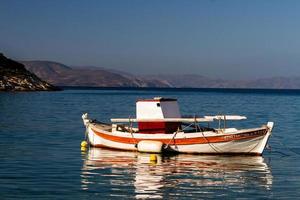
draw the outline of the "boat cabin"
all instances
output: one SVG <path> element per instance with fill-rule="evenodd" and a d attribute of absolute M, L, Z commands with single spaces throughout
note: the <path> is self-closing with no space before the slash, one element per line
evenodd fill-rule
<path fill-rule="evenodd" d="M 137 100 L 136 105 L 136 118 L 138 121 L 138 128 L 140 133 L 173 133 L 181 128 L 181 122 L 168 122 L 163 119 L 170 118 L 181 118 L 179 107 L 176 99 L 156 97 L 152 99 Z"/>
<path fill-rule="evenodd" d="M 122 131 L 122 132 L 155 134 L 168 133 L 174 133 L 180 131 L 187 133 L 192 133 L 202 131 L 214 131 L 212 132 L 220 131 L 224 132 L 233 130 L 226 128 L 226 120 L 242 120 L 247 118 L 245 116 L 233 115 L 220 115 L 199 117 L 189 118 L 182 118 L 180 112 L 178 104 L 176 99 L 157 97 L 152 99 L 145 99 L 136 101 L 136 118 L 117 118 L 111 119 L 111 123 L 112 122 L 118 123 L 125 122 L 129 123 L 129 126 L 123 125 L 112 124 L 112 130 Z M 215 120 L 219 120 L 219 128 L 217 129 L 211 128 L 209 124 L 210 122 L 214 122 Z M 137 123 L 138 128 L 133 128 L 132 123 Z M 198 123 L 207 123 L 207 126 L 203 126 Z M 221 121 L 223 121 L 224 126 L 221 128 Z"/>

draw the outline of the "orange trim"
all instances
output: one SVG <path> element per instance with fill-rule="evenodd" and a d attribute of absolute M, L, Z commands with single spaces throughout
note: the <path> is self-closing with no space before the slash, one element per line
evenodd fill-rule
<path fill-rule="evenodd" d="M 160 141 L 166 144 L 168 143 L 171 145 L 185 145 L 198 144 L 217 143 L 233 141 L 240 140 L 249 139 L 259 137 L 264 135 L 267 133 L 267 129 L 263 129 L 255 131 L 251 131 L 243 133 L 237 134 L 231 134 L 219 136 L 201 137 L 191 138 L 187 138 L 173 139 L 170 143 L 170 139 L 160 139 L 156 138 L 152 139 L 144 139 L 132 138 L 116 136 L 109 135 L 92 129 L 95 134 L 105 139 L 116 142 L 130 144 L 135 144 L 142 140 Z"/>

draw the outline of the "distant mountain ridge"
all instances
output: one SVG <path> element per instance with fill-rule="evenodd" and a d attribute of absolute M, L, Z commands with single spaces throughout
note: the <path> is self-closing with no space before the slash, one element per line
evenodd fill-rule
<path fill-rule="evenodd" d="M 145 78 L 152 78 L 161 79 L 167 81 L 172 87 L 185 88 L 242 88 L 263 89 L 300 89 L 300 77 L 276 77 L 264 78 L 249 80 L 234 80 L 218 79 L 214 79 L 207 77 L 199 75 L 191 75 L 186 74 L 182 75 L 152 75 L 142 76 Z"/>
<path fill-rule="evenodd" d="M 86 66 L 68 66 L 60 63 L 48 61 L 21 61 L 26 67 L 30 71 L 34 73 L 43 79 L 54 85 L 61 86 L 77 86 L 100 87 L 160 87 L 189 88 L 239 88 L 284 89 L 300 89 L 300 77 L 277 77 L 265 78 L 250 80 L 231 80 L 212 78 L 200 75 L 192 74 L 170 75 L 133 75 L 129 73 L 116 70 L 108 69 L 102 67 Z"/>
<path fill-rule="evenodd" d="M 170 87 L 164 81 L 152 79 L 145 79 L 131 75 L 131 74 L 119 72 L 119 73 L 109 70 L 103 68 L 91 67 L 80 67 L 78 66 L 74 67 L 70 67 L 63 64 L 49 61 L 21 61 L 26 67 L 30 71 L 36 73 L 40 77 L 46 80 L 55 85 L 62 86 L 81 86 L 104 87 Z"/>

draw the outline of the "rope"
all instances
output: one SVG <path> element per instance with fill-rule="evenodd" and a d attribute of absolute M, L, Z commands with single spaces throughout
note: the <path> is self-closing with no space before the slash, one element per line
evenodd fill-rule
<path fill-rule="evenodd" d="M 280 145 L 289 151 L 297 155 L 300 155 L 299 153 L 286 146 L 284 143 L 283 143 L 279 141 L 281 140 L 277 141 Z M 273 137 L 280 139 L 280 138 L 275 135 Z M 284 154 L 284 153 L 277 151 L 278 152 L 282 154 Z M 290 156 L 290 155 L 285 154 L 285 155 Z"/>
<path fill-rule="evenodd" d="M 132 118 L 129 117 L 129 131 L 130 133 L 136 148 L 137 148 L 137 141 L 134 137 L 132 127 L 132 121 L 130 119 Z"/>
<path fill-rule="evenodd" d="M 172 137 L 169 141 L 164 148 L 166 148 L 164 149 L 168 148 L 169 144 L 170 146 L 171 141 L 175 139 L 175 137 L 179 131 L 177 130 L 178 131 L 174 132 Z M 192 125 L 194 124 L 192 122 L 191 124 L 187 126 L 183 129 L 181 130 L 183 131 Z"/>
<path fill-rule="evenodd" d="M 190 124 L 189 126 L 185 127 L 182 131 L 194 124 L 196 130 L 197 132 L 197 128 L 200 130 L 202 135 L 205 139 L 208 144 L 215 152 L 220 153 L 223 151 L 217 150 L 218 148 L 216 147 L 208 141 L 208 140 L 205 136 L 203 132 L 203 131 L 199 125 L 196 125 L 197 121 L 196 123 L 196 117 L 194 117 L 195 122 Z M 174 140 L 176 135 L 177 135 L 178 131 L 178 129 L 175 133 L 174 131 L 172 138 L 169 141 L 164 148 L 166 148 L 164 149 L 168 148 L 172 140 Z"/>
<path fill-rule="evenodd" d="M 171 141 L 174 140 L 175 137 L 178 132 L 178 130 L 175 132 L 174 132 L 172 137 L 169 141 L 164 148 L 167 149 L 168 148 Z"/>
<path fill-rule="evenodd" d="M 223 152 L 219 150 L 215 150 L 219 148 L 216 147 L 208 141 L 209 140 L 205 137 L 204 133 L 200 128 L 199 126 L 199 130 L 200 129 L 202 135 L 205 139 L 208 144 L 215 152 L 219 153 Z"/>
<path fill-rule="evenodd" d="M 249 153 L 259 145 L 260 141 L 260 139 L 255 146 L 250 150 L 246 153 Z"/>
<path fill-rule="evenodd" d="M 196 126 L 196 133 L 197 131 L 197 126 L 200 132 L 201 130 L 201 133 L 204 138 L 208 144 L 214 151 L 218 153 L 223 152 L 219 150 L 215 150 L 218 149 L 218 148 L 214 146 L 214 145 L 210 143 L 204 134 L 204 133 L 203 129 L 199 126 L 199 124 L 196 125 L 197 121 L 196 120 L 196 115 L 194 118 L 195 128 Z"/>
<path fill-rule="evenodd" d="M 249 153 L 259 145 L 260 141 L 260 139 L 255 146 L 249 151 L 247 152 Z M 267 133 L 265 134 L 268 134 L 269 128 L 267 126 Z M 264 135 L 264 137 L 265 137 L 265 136 Z"/>
<path fill-rule="evenodd" d="M 194 124 L 196 130 L 197 132 L 197 128 L 200 130 L 202 135 L 205 139 L 208 144 L 215 152 L 220 153 L 223 151 L 217 150 L 218 148 L 214 146 L 214 145 L 210 143 L 204 134 L 203 131 L 199 125 L 196 125 L 196 118 L 194 118 L 195 120 L 195 122 L 190 124 L 189 126 L 185 127 L 182 131 Z M 178 131 L 178 129 L 175 133 L 174 131 L 172 138 L 169 141 L 164 148 L 166 148 L 164 149 L 168 148 L 172 140 L 174 140 L 176 135 L 177 135 Z"/>

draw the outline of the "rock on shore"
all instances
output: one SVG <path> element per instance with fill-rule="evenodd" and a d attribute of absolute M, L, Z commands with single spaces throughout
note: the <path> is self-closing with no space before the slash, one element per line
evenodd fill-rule
<path fill-rule="evenodd" d="M 30 72 L 25 68 L 23 64 L 17 62 L 6 57 L 2 54 L 0 52 L 0 91 L 51 91 L 58 90 L 60 89 L 42 80 L 34 74 Z"/>

